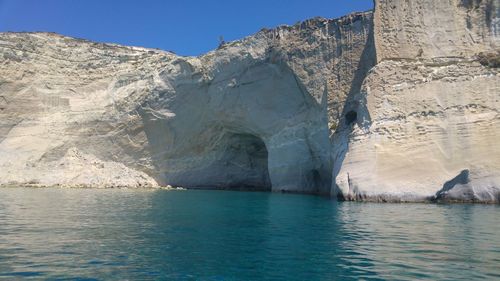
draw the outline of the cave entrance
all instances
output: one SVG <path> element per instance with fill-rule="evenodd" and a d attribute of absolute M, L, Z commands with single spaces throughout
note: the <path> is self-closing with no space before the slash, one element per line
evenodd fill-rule
<path fill-rule="evenodd" d="M 357 121 L 357 112 L 352 110 L 348 112 L 347 112 L 345 116 L 345 118 L 347 125 L 351 125 L 353 123 Z"/>
<path fill-rule="evenodd" d="M 226 135 L 224 143 L 224 151 L 222 159 L 223 167 L 226 179 L 225 183 L 221 187 L 225 189 L 234 190 L 270 191 L 271 191 L 271 183 L 268 168 L 268 151 L 263 140 L 255 135 L 244 133 L 230 133 Z"/>

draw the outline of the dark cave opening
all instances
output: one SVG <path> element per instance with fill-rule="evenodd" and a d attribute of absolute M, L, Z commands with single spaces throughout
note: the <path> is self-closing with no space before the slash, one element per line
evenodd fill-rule
<path fill-rule="evenodd" d="M 271 183 L 268 170 L 268 152 L 265 144 L 263 140 L 255 135 L 244 133 L 229 133 L 225 141 L 224 148 L 224 156 L 222 160 L 226 181 L 219 187 L 224 189 L 233 190 L 271 191 Z"/>
<path fill-rule="evenodd" d="M 352 111 L 347 112 L 345 116 L 346 124 L 349 125 L 355 122 L 356 122 L 357 118 L 357 113 L 358 112 L 350 110 Z"/>

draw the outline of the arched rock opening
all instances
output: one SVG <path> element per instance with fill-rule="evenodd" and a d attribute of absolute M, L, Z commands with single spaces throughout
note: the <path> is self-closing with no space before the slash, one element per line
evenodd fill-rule
<path fill-rule="evenodd" d="M 260 190 L 271 191 L 271 183 L 268 168 L 268 152 L 265 144 L 263 140 L 255 135 L 244 133 L 228 133 L 221 141 L 221 145 L 223 152 L 218 165 L 223 176 L 221 181 L 218 187 L 223 189 L 240 190 Z"/>

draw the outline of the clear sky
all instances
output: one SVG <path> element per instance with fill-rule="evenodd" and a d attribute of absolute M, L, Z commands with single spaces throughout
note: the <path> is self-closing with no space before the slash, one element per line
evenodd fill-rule
<path fill-rule="evenodd" d="M 163 0 L 28 0 L 0 0 L 0 31 L 49 31 L 75 37 L 97 41 L 170 50 L 182 55 L 199 55 L 217 47 L 220 35 L 227 41 L 235 40 L 254 33 L 264 27 L 270 28 L 283 24 L 291 24 L 317 16 L 335 18 L 352 12 L 372 9 L 373 0 L 214 0 Z"/>

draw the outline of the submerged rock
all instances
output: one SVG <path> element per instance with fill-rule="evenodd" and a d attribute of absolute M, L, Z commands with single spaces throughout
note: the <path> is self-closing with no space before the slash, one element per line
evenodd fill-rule
<path fill-rule="evenodd" d="M 403 201 L 442 200 L 496 202 L 500 193 L 500 150 L 495 142 L 500 140 L 499 103 L 499 73 L 494 60 L 499 40 L 498 0 L 437 2 L 428 0 L 398 1 L 376 1 L 375 12 L 355 13 L 339 19 L 314 18 L 295 25 L 263 30 L 239 41 L 224 43 L 217 49 L 199 57 L 183 57 L 164 51 L 97 43 L 50 33 L 0 33 L 0 120 L 0 185 L 36 183 L 42 185 L 126 186 L 180 186 L 191 188 L 249 189 L 326 194 L 350 200 Z M 467 171 L 467 181 L 454 181 L 463 171 Z"/>

